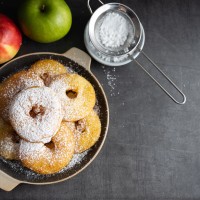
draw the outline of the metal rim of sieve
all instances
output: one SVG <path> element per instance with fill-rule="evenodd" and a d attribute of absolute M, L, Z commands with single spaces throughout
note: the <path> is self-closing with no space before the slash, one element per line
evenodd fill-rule
<path fill-rule="evenodd" d="M 134 52 L 138 45 L 141 39 L 142 34 L 142 30 L 141 28 L 139 19 L 133 10 L 127 6 L 124 5 L 119 3 L 112 3 L 104 4 L 101 2 L 99 2 L 103 4 L 93 13 L 93 12 L 90 6 L 89 7 L 90 11 L 92 15 L 90 20 L 89 23 L 89 34 L 91 41 L 96 48 L 102 53 L 105 55 L 114 56 L 119 56 L 127 54 L 131 54 Z M 103 46 L 98 40 L 95 33 L 96 31 L 96 26 L 100 19 L 104 16 L 110 12 L 117 12 L 122 14 L 125 18 L 129 19 L 134 29 L 133 42 L 127 45 L 125 49 L 124 48 L 120 50 L 115 51 Z"/>

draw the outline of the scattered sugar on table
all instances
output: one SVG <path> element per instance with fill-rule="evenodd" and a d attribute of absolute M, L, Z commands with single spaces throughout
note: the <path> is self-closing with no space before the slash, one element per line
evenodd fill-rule
<path fill-rule="evenodd" d="M 110 89 L 110 96 L 112 97 L 120 94 L 118 90 L 117 89 L 117 78 L 119 78 L 119 75 L 116 74 L 116 69 L 115 67 L 111 68 L 108 68 L 104 66 L 101 66 L 105 75 L 106 75 L 107 83 Z"/>

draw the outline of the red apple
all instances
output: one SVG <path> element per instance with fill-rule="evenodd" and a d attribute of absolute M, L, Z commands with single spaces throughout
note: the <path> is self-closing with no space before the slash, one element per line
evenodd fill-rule
<path fill-rule="evenodd" d="M 22 43 L 22 36 L 19 30 L 12 20 L 6 16 L 0 13 L 0 64 L 4 63 L 10 60 L 16 55 L 19 50 Z"/>

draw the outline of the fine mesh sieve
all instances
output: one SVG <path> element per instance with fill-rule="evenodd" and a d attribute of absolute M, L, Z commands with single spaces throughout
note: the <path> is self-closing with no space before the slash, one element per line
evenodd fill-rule
<path fill-rule="evenodd" d="M 144 39 L 144 34 L 143 27 L 139 19 L 133 10 L 129 8 L 129 7 L 119 3 L 112 3 L 104 4 L 101 0 L 97 0 L 101 5 L 94 13 L 90 5 L 90 0 L 88 0 L 88 7 L 92 15 L 90 20 L 88 24 L 88 34 L 92 44 L 102 55 L 115 58 L 119 58 L 126 57 L 130 60 L 136 62 L 138 66 L 140 66 L 161 89 L 175 102 L 178 104 L 185 104 L 186 100 L 186 96 L 184 94 L 166 74 L 142 51 L 141 46 L 141 38 Z M 102 44 L 100 37 L 100 28 L 103 22 L 103 19 L 110 13 L 116 13 L 124 18 L 128 24 L 129 29 L 128 35 L 126 40 L 123 45 L 116 47 L 107 47 Z M 178 92 L 182 96 L 183 100 L 181 101 L 176 100 L 159 82 L 155 79 L 153 75 L 150 74 L 140 62 L 135 59 L 135 52 L 141 53 L 163 76 Z M 93 54 L 92 51 L 89 51 L 90 54 Z M 92 55 L 94 58 L 96 56 Z M 86 43 L 86 47 L 88 46 Z"/>
<path fill-rule="evenodd" d="M 120 56 L 125 54 L 130 53 L 136 48 L 141 39 L 141 28 L 139 20 L 137 16 L 131 9 L 126 6 L 119 4 L 115 3 L 111 3 L 109 4 L 105 4 L 95 11 L 95 13 L 93 14 L 89 23 L 89 32 L 90 38 L 93 44 L 98 50 L 104 54 L 111 56 Z M 99 34 L 100 32 L 100 28 L 105 17 L 105 16 L 110 13 L 116 13 L 121 16 L 126 20 L 128 27 L 128 36 L 124 44 L 116 48 L 117 47 L 106 47 L 101 43 Z"/>

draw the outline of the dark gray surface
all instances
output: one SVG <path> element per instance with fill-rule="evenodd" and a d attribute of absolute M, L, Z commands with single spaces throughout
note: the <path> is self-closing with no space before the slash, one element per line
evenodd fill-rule
<path fill-rule="evenodd" d="M 102 84 L 108 97 L 110 108 L 110 126 L 106 142 L 100 154 L 90 166 L 80 174 L 68 181 L 53 185 L 41 186 L 21 185 L 9 193 L 0 190 L 0 199 L 108 199 L 190 199 L 200 199 L 200 78 L 200 5 L 200 0 L 136 0 L 132 1 L 123 0 L 117 1 L 128 5 L 137 13 L 143 24 L 146 34 L 145 50 L 177 84 L 187 95 L 187 103 L 182 106 L 176 104 L 163 93 L 142 71 L 134 62 L 126 66 L 113 68 L 103 66 L 93 61 L 92 70 Z M 23 45 L 18 55 L 22 55 L 26 53 L 41 51 L 63 52 L 74 46 L 85 50 L 83 39 L 84 28 L 90 16 L 86 6 L 86 0 L 67 0 L 73 12 L 73 26 L 71 31 L 63 40 L 50 44 L 41 44 L 33 42 L 24 37 Z M 17 1 L 0 0 L 0 12 L 4 12 L 15 19 L 15 13 Z"/>

